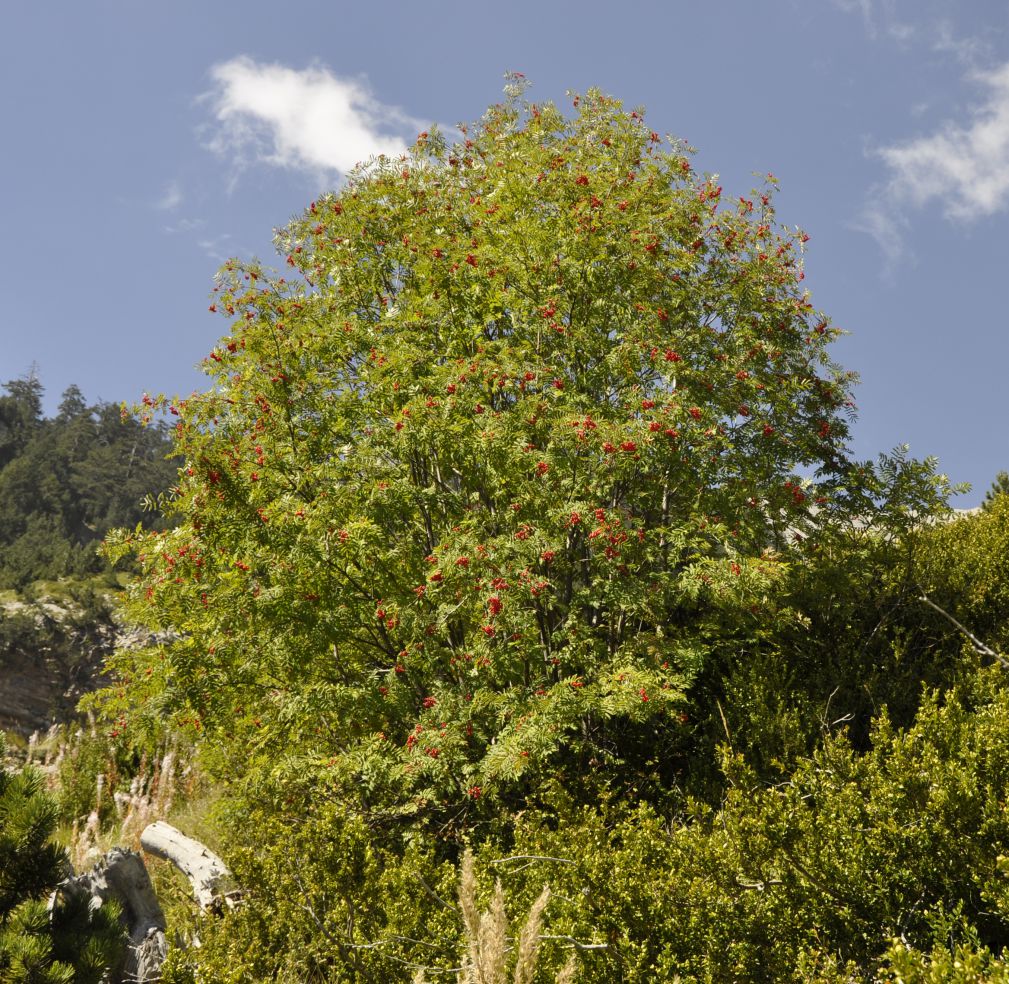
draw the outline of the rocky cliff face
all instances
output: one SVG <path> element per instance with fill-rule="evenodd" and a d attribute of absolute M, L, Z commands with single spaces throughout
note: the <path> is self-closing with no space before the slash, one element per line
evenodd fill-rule
<path fill-rule="evenodd" d="M 46 731 L 53 723 L 70 718 L 81 696 L 101 685 L 100 660 L 83 672 L 69 673 L 61 660 L 37 656 L 23 658 L 13 665 L 6 662 L 0 671 L 0 730 L 16 733 L 26 737 L 36 731 Z"/>
<path fill-rule="evenodd" d="M 70 718 L 80 697 L 103 684 L 103 661 L 117 643 L 120 633 L 115 624 L 108 604 L 80 606 L 43 601 L 39 602 L 9 602 L 0 609 L 0 729 L 26 736 L 35 731 L 45 731 L 52 723 Z"/>

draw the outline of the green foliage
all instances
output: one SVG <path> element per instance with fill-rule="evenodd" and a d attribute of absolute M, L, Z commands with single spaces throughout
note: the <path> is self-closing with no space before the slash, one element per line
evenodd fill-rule
<path fill-rule="evenodd" d="M 871 752 L 860 756 L 843 737 L 829 737 L 814 755 L 800 761 L 787 782 L 768 788 L 737 758 L 726 759 L 731 788 L 724 806 L 716 812 L 697 804 L 681 821 L 670 823 L 648 807 L 562 809 L 526 816 L 517 827 L 511 854 L 561 859 L 530 864 L 521 860 L 499 867 L 509 898 L 529 898 L 547 878 L 552 886 L 551 932 L 609 944 L 584 954 L 583 981 L 717 980 L 873 979 L 895 937 L 926 953 L 955 944 L 999 953 L 1009 942 L 1009 867 L 1004 860 L 1009 836 L 1009 694 L 1000 679 L 983 673 L 972 688 L 953 692 L 944 703 L 930 697 L 907 733 L 896 732 L 883 720 L 878 725 Z M 501 847 L 487 844 L 481 859 L 486 863 Z M 819 968 L 820 978 L 804 977 L 801 968 Z"/>
<path fill-rule="evenodd" d="M 49 839 L 55 823 L 55 804 L 45 793 L 41 774 L 32 770 L 15 773 L 0 769 L 0 820 L 0 919 L 7 919 L 16 905 L 24 898 L 40 896 L 66 874 L 64 852 Z"/>
<path fill-rule="evenodd" d="M 90 900 L 66 891 L 57 893 L 51 908 L 46 902 L 61 880 L 70 873 L 65 850 L 51 840 L 58 810 L 53 799 L 45 793 L 41 774 L 28 768 L 16 774 L 0 769 L 0 981 L 8 984 L 98 984 L 121 955 L 125 941 L 114 905 L 91 911 Z M 0 756 L 4 745 L 0 739 Z"/>
<path fill-rule="evenodd" d="M 70 826 L 75 822 L 83 823 L 92 811 L 97 811 L 99 823 L 103 828 L 115 818 L 114 793 L 122 787 L 129 788 L 131 780 L 140 770 L 139 757 L 126 742 L 111 740 L 106 733 L 82 732 L 79 737 L 68 740 L 57 773 L 57 799 L 60 821 Z M 102 777 L 102 796 L 98 796 L 99 775 Z"/>
<path fill-rule="evenodd" d="M 200 949 L 172 951 L 164 971 L 166 984 L 179 984 L 208 979 L 225 984 L 268 979 L 296 983 L 328 980 L 409 980 L 418 965 L 452 965 L 460 950 L 462 929 L 453 903 L 457 875 L 453 865 L 436 861 L 429 848 L 398 845 L 374 836 L 365 823 L 333 803 L 314 809 L 295 825 L 261 813 L 244 819 L 257 838 L 232 850 L 228 859 L 239 884 L 250 888 L 243 904 L 214 921 L 199 924 Z M 192 923 L 188 910 L 168 915 Z"/>
<path fill-rule="evenodd" d="M 394 843 L 333 804 L 310 814 L 302 824 L 277 836 L 274 818 L 255 817 L 255 828 L 284 849 L 239 848 L 232 856 L 238 882 L 252 887 L 239 907 L 223 913 L 220 920 L 196 922 L 184 903 L 182 913 L 171 912 L 190 931 L 199 931 L 200 949 L 172 951 L 163 970 L 165 984 L 184 984 L 209 979 L 225 984 L 266 979 L 285 982 L 437 980 L 450 968 L 475 964 L 484 968 L 484 977 L 463 975 L 459 980 L 482 984 L 493 981 L 572 980 L 559 972 L 570 963 L 570 946 L 562 946 L 543 933 L 543 912 L 548 899 L 541 888 L 529 905 L 511 897 L 506 902 L 519 931 L 510 937 L 500 883 L 492 890 L 489 869 L 478 886 L 469 853 L 460 868 L 435 858 L 427 847 Z"/>
<path fill-rule="evenodd" d="M 1001 469 L 996 475 L 995 479 L 985 495 L 982 505 L 983 510 L 989 508 L 998 497 L 1009 491 L 1009 472 Z"/>
<path fill-rule="evenodd" d="M 886 955 L 885 970 L 880 979 L 898 984 L 1005 984 L 1009 979 L 1009 964 L 994 958 L 990 951 L 957 944 L 951 951 L 939 945 L 930 953 L 923 953 L 896 940 Z"/>
<path fill-rule="evenodd" d="M 452 891 L 465 845 L 499 875 L 514 911 L 528 911 L 548 883 L 553 892 L 538 981 L 553 980 L 576 944 L 582 981 L 869 979 L 878 974 L 940 974 L 949 952 L 983 969 L 1009 942 L 1007 883 L 997 858 L 1009 854 L 1009 698 L 952 622 L 920 601 L 923 592 L 998 645 L 1009 642 L 1002 568 L 1009 506 L 944 526 L 947 480 L 900 448 L 873 465 L 848 460 L 849 375 L 832 365 L 827 348 L 837 333 L 801 288 L 803 236 L 775 225 L 772 184 L 728 204 L 714 179 L 695 175 L 684 147 L 664 148 L 639 115 L 594 91 L 575 100 L 576 115 L 525 102 L 518 82 L 456 146 L 424 133 L 404 160 L 373 160 L 277 236 L 292 279 L 232 261 L 222 271 L 212 307 L 230 318 L 230 331 L 204 362 L 213 388 L 177 403 L 146 397 L 140 414 L 174 413 L 180 484 L 161 500 L 172 528 L 116 530 L 105 543 L 110 561 L 132 555 L 139 566 L 126 614 L 166 640 L 114 658 L 120 680 L 98 700 L 117 737 L 143 744 L 172 726 L 184 729 L 225 791 L 222 852 L 249 893 L 246 904 L 200 927 L 201 948 L 172 954 L 165 980 L 386 981 L 450 971 L 467 943 Z"/>
<path fill-rule="evenodd" d="M 906 732 L 878 720 L 870 751 L 860 755 L 843 735 L 828 736 L 813 755 L 799 760 L 786 781 L 769 787 L 737 756 L 725 752 L 729 794 L 718 811 L 694 801 L 679 818 L 664 817 L 648 804 L 633 806 L 614 800 L 580 807 L 558 787 L 544 793 L 544 805 L 517 818 L 504 834 L 485 837 L 478 853 L 478 869 L 499 876 L 513 911 L 526 911 L 548 883 L 551 889 L 548 940 L 581 943 L 578 980 L 590 982 L 674 980 L 998 980 L 1005 970 L 993 957 L 1009 944 L 1009 695 L 999 671 L 990 670 L 939 699 L 930 695 Z M 441 971 L 456 965 L 461 944 L 459 915 L 450 910 L 455 867 L 435 859 L 420 840 L 406 846 L 333 804 L 312 810 L 304 822 L 280 831 L 273 815 L 242 818 L 272 846 L 232 848 L 239 881 L 254 887 L 248 905 L 207 928 L 202 949 L 174 956 L 172 981 L 194 980 L 198 971 L 214 980 L 409 980 L 418 963 Z M 564 948 L 546 943 L 540 980 L 549 981 L 564 962 Z"/>
<path fill-rule="evenodd" d="M 126 715 L 173 713 L 212 741 L 245 776 L 251 761 L 302 780 L 325 769 L 363 809 L 455 831 L 507 803 L 516 806 L 553 775 L 589 800 L 611 783 L 672 797 L 690 747 L 688 690 L 754 626 L 754 613 L 786 572 L 784 550 L 883 498 L 902 518 L 936 503 L 936 476 L 901 460 L 858 471 L 845 456 L 850 376 L 832 366 L 826 348 L 837 333 L 801 289 L 803 236 L 775 226 L 771 180 L 751 197 L 725 204 L 715 181 L 695 175 L 683 147 L 665 150 L 640 118 L 596 91 L 579 100 L 574 120 L 513 90 L 458 146 L 424 134 L 404 161 L 377 160 L 355 174 L 340 194 L 323 197 L 278 237 L 295 279 L 231 262 L 222 272 L 214 307 L 233 318 L 231 332 L 204 362 L 215 388 L 174 404 L 176 450 L 186 459 L 179 488 L 166 507 L 177 526 L 163 533 L 121 532 L 108 540 L 111 558 L 134 552 L 143 568 L 128 610 L 138 623 L 177 631 L 173 644 L 123 657 L 118 666 L 133 682 Z"/>
<path fill-rule="evenodd" d="M 915 463 L 900 449 L 882 462 L 866 484 L 886 491 L 848 523 L 836 522 L 800 544 L 783 559 L 784 574 L 751 612 L 752 619 L 712 659 L 693 687 L 695 710 L 689 771 L 691 791 L 716 803 L 723 787 L 716 766 L 715 746 L 727 740 L 765 780 L 785 778 L 800 757 L 810 754 L 830 729 L 844 726 L 856 750 L 868 750 L 873 719 L 884 706 L 895 727 L 912 724 L 924 689 L 944 690 L 975 668 L 976 656 L 963 657 L 965 636 L 921 600 L 924 591 L 990 641 L 998 643 L 1006 629 L 1005 580 L 995 559 L 1004 553 L 1004 513 L 952 519 L 943 511 L 922 522 L 921 506 L 936 478 L 928 462 Z"/>
<path fill-rule="evenodd" d="M 42 633 L 42 628 L 31 610 L 20 609 L 6 614 L 0 619 L 0 659 L 3 663 L 37 651 L 37 644 Z"/>
<path fill-rule="evenodd" d="M 41 408 L 42 387 L 37 378 L 5 383 L 7 396 L 0 397 L 0 586 L 23 588 L 38 579 L 87 574 L 102 568 L 95 546 L 110 528 L 126 524 L 133 525 L 144 519 L 141 504 L 146 495 L 164 491 L 175 476 L 175 465 L 165 460 L 168 444 L 163 428 L 144 428 L 136 421 L 122 416 L 118 407 L 104 402 L 88 407 L 76 386 L 66 390 L 57 417 L 44 420 Z"/>
<path fill-rule="evenodd" d="M 74 742 L 62 763 L 58 777 L 58 802 L 60 819 L 66 823 L 84 820 L 93 810 L 98 809 L 100 823 L 105 824 L 111 819 L 114 804 L 111 796 L 105 796 L 100 804 L 96 794 L 99 775 L 106 775 L 109 762 L 109 750 L 104 736 L 83 735 L 80 741 Z"/>
<path fill-rule="evenodd" d="M 1009 551 L 1009 497 L 999 496 L 984 511 L 936 528 L 927 539 L 921 559 L 920 586 L 930 598 L 967 625 L 973 633 L 995 649 L 1009 650 L 1009 581 L 1006 577 L 1004 559 Z M 948 635 L 955 635 L 957 631 L 937 615 L 927 619 L 937 633 L 941 627 Z"/>
<path fill-rule="evenodd" d="M 4 385 L 6 396 L 0 396 L 0 466 L 5 465 L 25 448 L 40 425 L 42 409 L 41 401 L 43 389 L 33 370 L 26 378 L 10 381 Z"/>

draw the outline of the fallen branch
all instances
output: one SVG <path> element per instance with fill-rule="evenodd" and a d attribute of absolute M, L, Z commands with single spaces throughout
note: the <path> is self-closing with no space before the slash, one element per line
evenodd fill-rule
<path fill-rule="evenodd" d="M 169 861 L 185 875 L 191 884 L 194 896 L 202 912 L 219 907 L 222 901 L 230 907 L 234 905 L 240 893 L 234 892 L 221 892 L 220 884 L 231 877 L 231 872 L 220 858 L 203 844 L 183 834 L 171 825 L 160 820 L 147 826 L 141 835 L 141 846 L 145 852 L 159 858 Z"/>

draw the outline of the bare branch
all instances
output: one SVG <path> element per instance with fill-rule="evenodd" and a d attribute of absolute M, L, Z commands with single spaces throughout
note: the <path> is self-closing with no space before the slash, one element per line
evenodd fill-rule
<path fill-rule="evenodd" d="M 419 873 L 415 872 L 413 874 L 417 881 L 419 881 L 426 894 L 445 908 L 458 912 L 458 908 L 452 905 L 437 895 L 424 878 Z"/>
<path fill-rule="evenodd" d="M 556 940 L 568 943 L 575 948 L 579 950 L 595 950 L 608 949 L 609 944 L 603 943 L 584 943 L 572 937 L 564 935 L 542 935 L 538 938 L 545 940 Z"/>
<path fill-rule="evenodd" d="M 921 593 L 919 599 L 945 618 L 970 640 L 976 652 L 993 658 L 1004 668 L 1009 669 L 1009 659 L 995 651 L 981 641 L 965 626 L 953 616 L 931 600 L 925 593 L 919 584 L 918 589 Z"/>
<path fill-rule="evenodd" d="M 230 906 L 234 901 L 234 893 L 220 893 L 220 883 L 230 878 L 230 871 L 221 859 L 200 842 L 188 837 L 164 821 L 157 821 L 145 828 L 141 835 L 141 846 L 146 853 L 170 861 L 189 879 L 194 896 L 201 910 L 205 911 L 223 901 Z"/>

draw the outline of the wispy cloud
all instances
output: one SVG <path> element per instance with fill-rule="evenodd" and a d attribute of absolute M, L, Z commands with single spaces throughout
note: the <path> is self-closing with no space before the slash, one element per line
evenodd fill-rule
<path fill-rule="evenodd" d="M 876 243 L 882 255 L 883 265 L 880 272 L 885 281 L 893 281 L 898 265 L 907 258 L 907 251 L 904 235 L 908 224 L 906 218 L 879 194 L 875 192 L 859 213 L 847 223 L 849 229 L 869 235 Z"/>
<path fill-rule="evenodd" d="M 882 36 L 902 44 L 912 41 L 917 31 L 913 24 L 902 21 L 897 17 L 895 0 L 833 0 L 834 5 L 844 12 L 856 14 L 862 19 L 865 30 L 870 39 L 876 40 Z"/>
<path fill-rule="evenodd" d="M 174 234 L 194 232 L 202 228 L 206 225 L 206 220 L 201 218 L 184 218 L 172 224 L 165 225 L 162 230 L 167 234 Z"/>
<path fill-rule="evenodd" d="M 206 95 L 217 126 L 209 145 L 213 151 L 231 160 L 238 170 L 254 163 L 305 171 L 320 179 L 330 180 L 346 173 L 358 163 L 378 154 L 395 156 L 405 151 L 407 133 L 411 136 L 424 125 L 397 108 L 383 104 L 374 97 L 364 80 L 337 77 L 325 66 L 315 65 L 299 71 L 279 64 L 264 64 L 243 55 L 211 67 L 213 90 Z"/>
<path fill-rule="evenodd" d="M 962 119 L 947 119 L 930 133 L 911 140 L 871 149 L 869 155 L 883 161 L 889 176 L 873 188 L 861 213 L 852 220 L 849 227 L 868 234 L 878 243 L 886 262 L 885 274 L 892 275 L 894 266 L 906 255 L 905 233 L 910 210 L 936 206 L 949 221 L 973 222 L 1009 209 L 1009 61 L 1000 67 L 989 71 L 972 71 L 967 77 L 981 88 L 983 95 Z"/>
<path fill-rule="evenodd" d="M 1008 62 L 996 70 L 972 73 L 972 78 L 986 90 L 985 98 L 971 110 L 966 121 L 947 120 L 932 133 L 910 141 L 880 148 L 874 152 L 886 165 L 891 174 L 886 189 L 891 199 L 918 207 L 937 201 L 947 218 L 969 221 L 994 214 L 1009 206 L 1009 66 Z"/>
<path fill-rule="evenodd" d="M 226 262 L 236 251 L 229 242 L 234 237 L 229 233 L 225 233 L 218 236 L 199 240 L 198 245 L 208 257 L 220 263 Z"/>
<path fill-rule="evenodd" d="M 960 37 L 956 35 L 949 20 L 941 19 L 934 23 L 932 49 L 937 53 L 949 55 L 972 71 L 991 58 L 992 48 L 988 39 L 977 37 Z"/>
<path fill-rule="evenodd" d="M 947 55 L 969 68 L 977 68 L 985 59 L 990 61 L 993 47 L 989 38 L 982 36 L 958 36 L 953 25 L 953 19 L 962 5 L 955 0 L 914 0 L 910 2 L 898 0 L 831 0 L 833 6 L 843 12 L 857 16 L 862 22 L 866 34 L 871 41 L 891 41 L 904 50 L 914 45 L 928 48 L 941 55 Z M 902 5 L 909 17 L 902 17 L 899 9 Z"/>
<path fill-rule="evenodd" d="M 172 181 L 166 186 L 164 191 L 160 198 L 154 203 L 155 208 L 160 210 L 169 211 L 178 207 L 182 202 L 184 197 L 181 187 L 177 181 Z"/>

